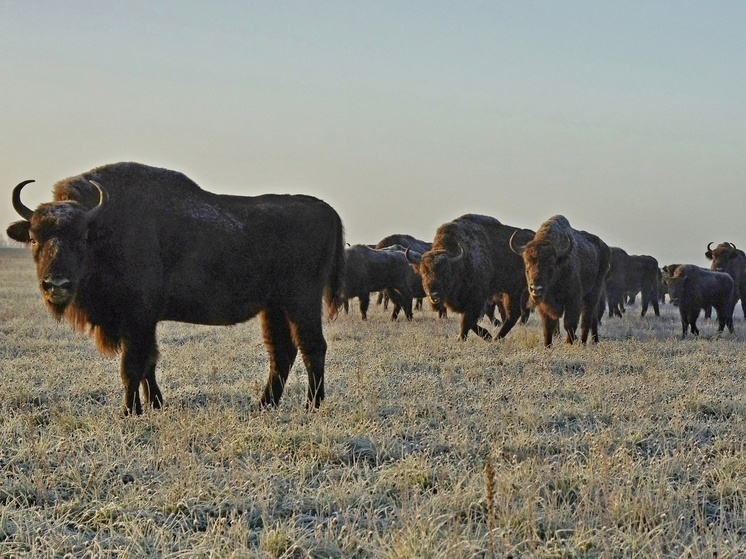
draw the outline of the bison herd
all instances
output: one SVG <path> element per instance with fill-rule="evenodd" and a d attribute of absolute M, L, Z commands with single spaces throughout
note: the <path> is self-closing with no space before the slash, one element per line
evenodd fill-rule
<path fill-rule="evenodd" d="M 494 337 L 479 321 L 486 314 L 497 329 L 494 338 L 503 338 L 534 309 L 540 317 L 545 347 L 564 329 L 566 342 L 582 341 L 599 341 L 599 323 L 608 308 L 608 317 L 622 316 L 629 300 L 641 294 L 643 317 L 651 305 L 657 317 L 664 292 L 680 310 L 683 336 L 700 333 L 695 323 L 701 311 L 717 313 L 718 332 L 733 331 L 733 310 L 739 297 L 746 317 L 746 254 L 730 242 L 707 247 L 710 270 L 686 263 L 660 266 L 653 256 L 631 255 L 588 232 L 574 229 L 563 215 L 552 216 L 533 231 L 507 225 L 490 216 L 466 214 L 438 227 L 431 244 L 408 235 L 390 235 L 374 245 L 345 246 L 342 222 L 336 211 L 320 199 L 301 195 L 228 196 L 209 193 L 181 173 L 134 163 L 118 163 L 100 167 L 55 183 L 52 200 L 32 210 L 21 202 L 21 191 L 30 181 L 19 183 L 12 192 L 13 207 L 23 219 L 8 226 L 8 237 L 31 247 L 42 298 L 53 316 L 93 335 L 100 352 L 121 354 L 120 371 L 124 389 L 124 414 L 143 413 L 143 404 L 158 408 L 163 404 L 155 373 L 157 359 L 156 324 L 165 320 L 228 326 L 259 315 L 271 369 L 260 404 L 271 407 L 278 403 L 298 351 L 308 372 L 307 406 L 318 407 L 324 397 L 324 370 L 327 345 L 323 335 L 321 309 L 324 300 L 331 317 L 357 297 L 365 321 L 372 292 L 393 304 L 392 320 L 402 312 L 412 321 L 413 302 L 426 298 L 442 318 L 450 311 L 461 315 L 459 338 L 465 340 L 470 331 L 487 341 Z"/>

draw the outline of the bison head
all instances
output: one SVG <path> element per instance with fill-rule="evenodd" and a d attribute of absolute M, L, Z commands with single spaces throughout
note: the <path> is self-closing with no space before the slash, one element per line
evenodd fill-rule
<path fill-rule="evenodd" d="M 705 256 L 712 261 L 711 269 L 715 271 L 724 271 L 728 266 L 728 261 L 738 256 L 738 253 L 735 245 L 731 243 L 722 243 L 718 245 L 713 249 L 711 248 L 712 242 L 709 242 Z"/>
<path fill-rule="evenodd" d="M 672 303 L 677 304 L 681 298 L 687 281 L 687 270 L 685 266 L 679 266 L 674 269 L 671 275 L 665 276 L 664 281 L 667 287 L 670 299 Z"/>
<path fill-rule="evenodd" d="M 532 306 L 539 304 L 544 298 L 558 268 L 571 252 L 573 247 L 572 238 L 568 235 L 564 235 L 560 238 L 554 238 L 550 240 L 539 238 L 531 241 L 524 245 L 518 246 L 514 244 L 515 232 L 510 240 L 510 248 L 523 258 L 526 277 L 529 294 L 529 301 Z"/>
<path fill-rule="evenodd" d="M 441 309 L 450 295 L 455 289 L 461 275 L 457 269 L 466 252 L 459 243 L 459 253 L 455 254 L 441 249 L 428 251 L 421 255 L 408 249 L 405 251 L 405 255 L 416 271 L 422 278 L 422 285 L 432 305 L 436 308 Z"/>
<path fill-rule="evenodd" d="M 59 318 L 74 298 L 85 258 L 90 226 L 103 207 L 108 197 L 106 191 L 97 183 L 90 181 L 99 192 L 99 203 L 91 209 L 86 209 L 77 202 L 68 200 L 43 203 L 34 211 L 25 206 L 21 201 L 20 194 L 24 186 L 33 181 L 29 180 L 19 184 L 13 189 L 12 200 L 14 209 L 24 219 L 10 225 L 6 232 L 11 239 L 31 246 L 41 292 L 45 302 L 52 312 Z"/>

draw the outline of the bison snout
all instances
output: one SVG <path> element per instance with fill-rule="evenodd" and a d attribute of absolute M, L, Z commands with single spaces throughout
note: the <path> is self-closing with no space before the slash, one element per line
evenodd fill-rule
<path fill-rule="evenodd" d="M 542 300 L 544 293 L 544 287 L 541 285 L 530 285 L 530 294 L 533 300 L 537 302 Z"/>
<path fill-rule="evenodd" d="M 427 295 L 432 305 L 438 307 L 443 304 L 443 300 L 441 294 L 437 292 L 431 292 Z"/>
<path fill-rule="evenodd" d="M 64 303 L 68 301 L 72 298 L 72 282 L 66 278 L 48 277 L 41 282 L 41 286 L 47 298 L 52 302 L 56 304 Z"/>

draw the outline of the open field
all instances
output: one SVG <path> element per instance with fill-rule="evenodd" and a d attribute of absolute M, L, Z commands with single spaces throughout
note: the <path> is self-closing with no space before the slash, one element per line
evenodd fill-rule
<path fill-rule="evenodd" d="M 460 343 L 456 316 L 441 322 L 432 311 L 416 312 L 414 323 L 391 323 L 382 309 L 372 306 L 365 324 L 356 310 L 324 325 L 329 346 L 326 381 L 327 399 L 317 413 L 304 412 L 306 374 L 297 362 L 279 409 L 263 413 L 255 407 L 267 375 L 267 359 L 256 320 L 234 327 L 205 327 L 168 323 L 159 326 L 159 379 L 167 408 L 135 418 L 120 418 L 121 385 L 117 360 L 98 356 L 92 342 L 49 316 L 40 299 L 31 262 L 25 252 L 0 251 L 0 373 L 8 382 L 0 396 L 0 556 L 59 557 L 361 557 L 403 558 L 444 557 L 743 557 L 746 553 L 746 328 L 739 304 L 736 310 L 736 334 L 715 339 L 716 322 L 700 319 L 701 339 L 680 340 L 679 312 L 667 303 L 661 317 L 639 318 L 639 306 L 630 308 L 622 319 L 603 319 L 601 344 L 584 347 L 559 344 L 551 351 L 544 350 L 536 316 L 500 342 L 486 343 L 472 335 Z"/>

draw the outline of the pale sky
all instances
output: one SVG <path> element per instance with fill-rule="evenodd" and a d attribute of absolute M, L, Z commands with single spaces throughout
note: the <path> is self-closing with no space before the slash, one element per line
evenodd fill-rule
<path fill-rule="evenodd" d="M 588 230 L 633 254 L 652 254 L 663 264 L 677 262 L 705 264 L 706 243 L 729 241 L 746 250 L 746 1 L 688 1 L 342 2 L 48 1 L 0 1 L 0 180 L 6 201 L 0 204 L 1 231 L 18 218 L 11 206 L 11 190 L 20 180 L 37 179 L 23 191 L 29 207 L 49 199 L 53 182 L 106 163 L 136 161 L 182 171 L 208 191 L 250 195 L 268 192 L 308 193 L 329 201 L 343 218 L 349 243 L 374 243 L 390 233 L 407 233 L 431 242 L 437 226 L 467 212 L 491 215 L 507 224 L 535 229 L 551 215 L 564 214 L 576 228 Z"/>

